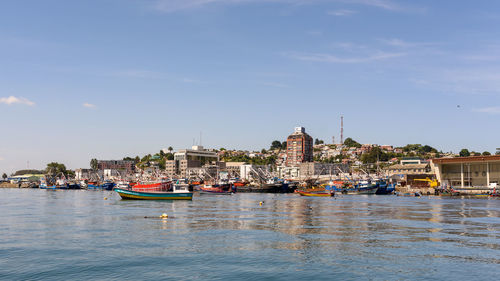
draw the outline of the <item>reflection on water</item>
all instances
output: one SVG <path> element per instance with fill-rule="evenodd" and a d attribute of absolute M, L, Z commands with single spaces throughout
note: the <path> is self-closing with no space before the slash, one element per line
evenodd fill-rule
<path fill-rule="evenodd" d="M 0 269 L 0 279 L 202 279 L 271 279 L 302 280 L 306 278 L 317 280 L 346 279 L 482 279 L 495 280 L 500 272 L 500 200 L 429 197 L 416 198 L 388 196 L 340 196 L 336 198 L 310 198 L 287 194 L 238 194 L 231 196 L 197 196 L 191 201 L 122 201 L 114 193 L 95 191 L 60 191 L 5 189 L 0 191 L 0 260 L 3 265 Z M 157 217 L 166 211 L 170 219 L 162 220 Z"/>

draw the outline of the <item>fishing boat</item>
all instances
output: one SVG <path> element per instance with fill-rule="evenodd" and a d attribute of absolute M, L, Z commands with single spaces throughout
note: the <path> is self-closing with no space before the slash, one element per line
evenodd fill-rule
<path fill-rule="evenodd" d="M 98 182 L 96 181 L 91 181 L 87 182 L 86 188 L 89 189 L 100 189 L 100 186 Z"/>
<path fill-rule="evenodd" d="M 325 190 L 334 190 L 335 192 L 339 192 L 343 194 L 353 195 L 368 194 L 375 194 L 378 189 L 378 185 L 370 180 L 360 180 L 362 181 L 354 182 L 336 181 L 332 181 L 329 185 L 325 186 Z"/>
<path fill-rule="evenodd" d="M 420 197 L 423 195 L 419 192 L 405 192 L 407 193 L 401 192 L 396 192 L 397 197 L 398 196 L 409 197 Z"/>
<path fill-rule="evenodd" d="M 65 189 L 69 189 L 69 186 L 65 178 L 57 179 L 54 183 L 54 181 L 47 180 L 46 178 L 42 178 L 39 187 L 41 189 L 54 190 Z"/>
<path fill-rule="evenodd" d="M 120 195 L 122 199 L 127 199 L 150 200 L 192 200 L 193 193 L 188 190 L 188 185 L 179 184 L 181 185 L 172 184 L 172 190 L 167 190 L 155 191 L 156 188 L 150 189 L 153 191 L 137 191 L 137 188 L 125 189 L 117 188 L 113 189 Z M 142 190 L 146 190 L 143 186 Z"/>
<path fill-rule="evenodd" d="M 381 179 L 377 179 L 376 182 L 378 188 L 375 194 L 379 195 L 383 195 L 392 194 L 395 190 L 395 184 L 390 184 L 385 180 Z"/>
<path fill-rule="evenodd" d="M 334 191 L 324 192 L 310 192 L 306 191 L 296 190 L 296 194 L 297 193 L 302 196 L 317 197 L 334 197 L 335 193 Z"/>
<path fill-rule="evenodd" d="M 235 187 L 231 184 L 214 184 L 216 185 L 204 184 L 206 185 L 202 185 L 198 186 L 198 189 L 201 194 L 225 195 L 230 195 L 236 192 L 236 187 Z"/>
<path fill-rule="evenodd" d="M 111 181 L 107 181 L 103 182 L 100 186 L 100 188 L 103 190 L 113 190 L 114 186 L 115 188 L 115 183 Z"/>
<path fill-rule="evenodd" d="M 128 182 L 124 181 L 118 181 L 120 182 L 116 183 L 116 188 L 124 189 L 128 189 L 130 188 L 130 184 Z"/>

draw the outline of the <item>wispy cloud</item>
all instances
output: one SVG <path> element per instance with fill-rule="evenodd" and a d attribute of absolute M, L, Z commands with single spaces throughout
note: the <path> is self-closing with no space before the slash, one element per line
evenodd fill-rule
<path fill-rule="evenodd" d="M 500 106 L 495 106 L 497 107 L 490 107 L 480 108 L 474 109 L 474 111 L 482 113 L 493 114 L 491 115 L 496 115 L 500 114 Z"/>
<path fill-rule="evenodd" d="M 394 38 L 390 39 L 379 39 L 381 42 L 387 45 L 395 47 L 405 48 L 422 47 L 435 46 L 439 44 L 440 43 L 426 42 L 411 42 L 405 41 L 397 38 Z"/>
<path fill-rule="evenodd" d="M 345 0 L 341 2 L 344 2 L 371 6 L 387 10 L 393 10 L 391 11 L 399 10 L 403 8 L 402 6 L 393 1 L 387 0 Z"/>
<path fill-rule="evenodd" d="M 0 161 L 3 161 L 5 159 L 2 157 L 0 157 Z"/>
<path fill-rule="evenodd" d="M 91 109 L 95 109 L 96 107 L 96 105 L 89 103 L 85 102 L 87 103 L 83 103 L 83 107 Z"/>
<path fill-rule="evenodd" d="M 328 15 L 337 16 L 349 16 L 357 13 L 357 11 L 344 9 L 339 9 L 341 10 L 328 11 L 327 13 Z"/>
<path fill-rule="evenodd" d="M 324 62 L 329 63 L 342 63 L 346 64 L 363 63 L 394 58 L 405 56 L 407 54 L 398 52 L 394 53 L 383 52 L 379 52 L 361 57 L 343 57 L 335 55 L 330 54 L 318 53 L 297 53 L 293 52 L 291 53 L 285 53 L 285 55 L 291 58 L 304 61 Z"/>
<path fill-rule="evenodd" d="M 330 2 L 337 3 L 342 3 L 369 6 L 392 11 L 403 10 L 402 6 L 391 0 L 155 0 L 153 7 L 156 10 L 168 13 L 183 10 L 199 8 L 210 5 L 221 4 L 233 4 L 231 5 L 240 4 L 265 3 L 280 3 L 292 5 L 306 5 L 326 3 Z"/>
<path fill-rule="evenodd" d="M 0 104 L 8 104 L 6 105 L 21 104 L 30 106 L 34 106 L 35 104 L 35 103 L 25 98 L 21 97 L 10 96 L 8 97 L 1 97 L 0 100 Z"/>
<path fill-rule="evenodd" d="M 409 80 L 416 85 L 449 94 L 451 94 L 485 96 L 500 96 L 500 70 L 495 67 L 477 66 L 476 67 L 470 65 L 462 67 L 458 67 L 450 70 L 446 67 L 434 66 L 431 68 L 423 68 L 418 71 L 422 74 Z"/>

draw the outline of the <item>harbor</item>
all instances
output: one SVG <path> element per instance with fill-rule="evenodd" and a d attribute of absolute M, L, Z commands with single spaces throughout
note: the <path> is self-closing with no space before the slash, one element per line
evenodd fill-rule
<path fill-rule="evenodd" d="M 179 198 L 192 200 L 192 193 L 228 195 L 236 193 L 294 193 L 304 196 L 319 196 L 328 194 L 363 195 L 434 196 L 468 196 L 480 198 L 500 197 L 497 186 L 500 181 L 500 150 L 493 155 L 487 151 L 481 154 L 463 149 L 460 154 L 442 153 L 427 145 L 407 145 L 403 147 L 394 147 L 390 145 L 360 144 L 351 138 L 341 139 L 341 144 L 326 144 L 321 140 L 315 140 L 306 132 L 304 127 L 296 127 L 286 141 L 273 141 L 269 150 L 262 149 L 260 153 L 238 150 L 208 149 L 196 144 L 190 149 L 174 150 L 170 147 L 153 155 L 149 154 L 142 157 L 126 157 L 121 160 L 90 160 L 90 168 L 66 169 L 64 164 L 54 162 L 47 164 L 46 170 L 21 170 L 9 176 L 4 173 L 0 187 L 37 188 L 51 190 L 68 190 L 75 189 L 116 191 L 125 199 L 166 199 Z M 185 195 L 181 196 L 173 195 L 180 192 Z"/>
<path fill-rule="evenodd" d="M 406 197 L 365 195 L 355 196 L 339 194 L 332 198 L 304 197 L 292 194 L 237 193 L 231 196 L 208 196 L 195 194 L 193 200 L 158 201 L 122 200 L 119 195 L 111 191 L 95 191 L 69 190 L 52 192 L 41 189 L 0 189 L 2 219 L 0 223 L 0 251 L 8 255 L 0 269 L 0 275 L 5 279 L 60 279 L 71 278 L 77 280 L 102 279 L 174 279 L 193 280 L 206 279 L 281 280 L 384 279 L 495 280 L 498 274 L 500 234 L 500 201 L 449 197 Z"/>

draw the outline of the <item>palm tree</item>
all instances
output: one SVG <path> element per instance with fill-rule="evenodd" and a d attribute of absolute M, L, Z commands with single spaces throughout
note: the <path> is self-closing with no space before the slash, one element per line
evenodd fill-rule
<path fill-rule="evenodd" d="M 170 145 L 168 148 L 168 150 L 171 154 L 173 150 L 173 149 Z"/>

